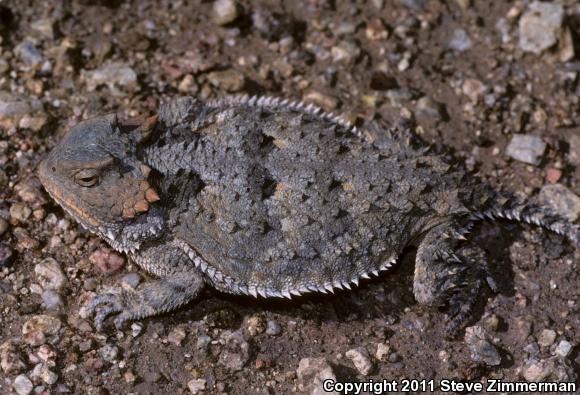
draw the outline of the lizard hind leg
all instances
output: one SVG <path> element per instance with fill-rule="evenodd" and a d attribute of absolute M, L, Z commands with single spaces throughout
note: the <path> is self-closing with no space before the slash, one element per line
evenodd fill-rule
<path fill-rule="evenodd" d="M 88 314 L 95 314 L 94 324 L 97 330 L 101 331 L 104 323 L 108 316 L 116 314 L 114 321 L 116 327 L 121 328 L 125 322 L 171 311 L 189 302 L 199 295 L 204 283 L 202 275 L 182 250 L 170 244 L 164 244 L 140 251 L 135 258 L 140 265 L 147 268 L 147 263 L 155 263 L 155 271 L 159 278 L 142 284 L 137 289 L 118 288 L 93 298 L 88 305 Z"/>
<path fill-rule="evenodd" d="M 488 270 L 485 252 L 477 246 L 460 244 L 458 240 L 450 238 L 443 238 L 441 228 L 435 228 L 427 233 L 419 245 L 416 257 L 413 290 L 416 300 L 423 305 L 438 307 L 447 304 L 448 308 L 448 321 L 446 332 L 448 337 L 453 337 L 466 321 L 470 318 L 484 279 L 493 291 L 498 291 L 495 283 Z"/>

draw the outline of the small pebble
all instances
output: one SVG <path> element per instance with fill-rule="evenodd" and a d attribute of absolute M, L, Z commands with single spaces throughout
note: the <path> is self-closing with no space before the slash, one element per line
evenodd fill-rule
<path fill-rule="evenodd" d="M 131 326 L 131 334 L 134 338 L 140 335 L 143 329 L 143 325 L 139 323 L 132 323 Z"/>
<path fill-rule="evenodd" d="M 0 91 L 0 121 L 4 121 L 4 126 L 10 125 L 15 127 L 20 121 L 20 120 L 26 116 L 33 117 L 41 117 L 46 118 L 46 116 L 42 102 L 32 97 L 24 95 L 19 95 L 4 91 Z"/>
<path fill-rule="evenodd" d="M 571 381 L 571 382 L 576 380 L 576 375 L 573 368 L 569 364 L 566 359 L 556 356 L 545 359 L 538 359 L 535 357 L 531 357 L 526 360 L 520 371 L 522 376 L 528 381 L 535 382 L 543 381 L 552 382 L 556 381 L 560 382 Z"/>
<path fill-rule="evenodd" d="M 488 336 L 482 326 L 473 326 L 465 328 L 465 341 L 469 348 L 471 353 L 470 357 L 475 362 L 481 362 L 487 365 L 496 366 L 501 363 L 501 357 L 495 346 L 487 340 Z"/>
<path fill-rule="evenodd" d="M 446 112 L 445 107 L 441 104 L 437 102 L 426 96 L 424 96 L 417 101 L 417 111 L 420 113 L 432 118 L 436 121 L 440 121 L 443 117 Z"/>
<path fill-rule="evenodd" d="M 80 352 L 85 353 L 93 349 L 93 341 L 92 339 L 88 339 L 79 343 L 79 351 L 82 351 Z"/>
<path fill-rule="evenodd" d="M 211 342 L 211 337 L 210 337 L 206 335 L 199 335 L 197 339 L 196 346 L 197 349 L 199 350 L 207 348 L 208 346 Z"/>
<path fill-rule="evenodd" d="M 45 38 L 50 40 L 54 39 L 54 20 L 47 18 L 44 18 L 33 21 L 30 25 L 30 28 L 34 31 L 38 33 Z"/>
<path fill-rule="evenodd" d="M 245 84 L 245 76 L 240 72 L 234 69 L 227 69 L 225 70 L 215 71 L 208 74 L 207 77 L 208 81 L 214 86 L 224 90 L 228 92 L 236 92 L 240 91 L 244 88 Z"/>
<path fill-rule="evenodd" d="M 462 85 L 462 90 L 465 95 L 473 102 L 477 102 L 481 100 L 486 92 L 488 88 L 480 80 L 474 79 L 469 78 L 465 79 Z"/>
<path fill-rule="evenodd" d="M 48 315 L 36 315 L 31 318 L 24 323 L 22 328 L 22 332 L 24 335 L 35 332 L 39 332 L 50 335 L 54 335 L 58 333 L 61 327 L 62 323 L 58 318 Z"/>
<path fill-rule="evenodd" d="M 21 202 L 18 202 L 13 204 L 10 208 L 10 215 L 12 219 L 20 223 L 25 223 L 32 213 L 32 211 L 26 204 Z"/>
<path fill-rule="evenodd" d="M 41 64 L 43 60 L 43 55 L 36 46 L 32 42 L 28 41 L 23 41 L 14 48 L 14 51 L 19 58 L 27 65 L 33 67 Z"/>
<path fill-rule="evenodd" d="M 488 331 L 493 332 L 497 331 L 499 326 L 499 322 L 500 322 L 498 317 L 496 314 L 492 314 L 486 317 L 485 316 L 484 323 L 485 329 Z"/>
<path fill-rule="evenodd" d="M 281 327 L 279 323 L 275 321 L 271 320 L 267 321 L 266 334 L 272 336 L 276 336 L 280 334 L 281 332 Z"/>
<path fill-rule="evenodd" d="M 359 45 L 351 41 L 343 40 L 336 45 L 331 48 L 331 52 L 332 58 L 334 62 L 351 63 L 357 59 L 361 52 Z"/>
<path fill-rule="evenodd" d="M 41 286 L 45 290 L 59 290 L 63 288 L 67 282 L 67 278 L 62 270 L 60 265 L 55 259 L 51 258 L 47 258 L 36 265 L 34 270 L 37 277 L 37 280 Z"/>
<path fill-rule="evenodd" d="M 64 304 L 63 300 L 60 294 L 53 290 L 50 289 L 45 291 L 41 294 L 42 304 L 44 308 L 50 310 L 54 310 L 59 308 L 63 306 Z"/>
<path fill-rule="evenodd" d="M 108 362 L 113 363 L 115 362 L 118 355 L 119 351 L 118 347 L 108 344 L 107 344 L 100 349 L 100 353 L 103 359 Z"/>
<path fill-rule="evenodd" d="M 568 155 L 567 156 L 570 163 L 576 167 L 580 167 L 580 133 L 574 133 L 566 140 L 569 145 Z M 1 169 L 0 171 L 0 187 L 1 185 Z"/>
<path fill-rule="evenodd" d="M 506 155 L 516 160 L 533 165 L 538 165 L 546 150 L 546 143 L 542 141 L 538 136 L 517 134 L 513 136 L 506 149 Z"/>
<path fill-rule="evenodd" d="M 55 373 L 50 370 L 46 364 L 42 364 L 42 369 L 40 375 L 41 380 L 45 383 L 49 385 L 54 385 L 57 381 L 59 376 Z"/>
<path fill-rule="evenodd" d="M 532 321 L 523 317 L 519 317 L 515 319 L 515 323 L 514 326 L 516 330 L 517 334 L 517 336 L 521 342 L 525 341 L 531 333 L 532 331 Z"/>
<path fill-rule="evenodd" d="M 563 4 L 535 1 L 530 4 L 528 9 L 522 16 L 519 21 L 519 45 L 522 50 L 527 52 L 531 52 L 537 55 L 548 49 L 557 43 L 564 17 Z"/>
<path fill-rule="evenodd" d="M 449 47 L 454 50 L 461 52 L 468 50 L 472 47 L 472 42 L 466 31 L 463 29 L 455 29 L 452 35 L 449 43 Z"/>
<path fill-rule="evenodd" d="M 353 22 L 347 21 L 343 21 L 338 24 L 334 30 L 333 28 L 333 33 L 337 36 L 350 35 L 354 34 L 356 31 L 356 27 L 357 25 Z"/>
<path fill-rule="evenodd" d="M 555 331 L 551 329 L 543 329 L 538 338 L 538 344 L 542 347 L 547 347 L 551 346 L 554 342 L 556 338 L 557 335 Z"/>
<path fill-rule="evenodd" d="M 17 374 L 21 372 L 26 369 L 26 365 L 19 350 L 15 341 L 9 340 L 0 345 L 0 367 L 3 373 L 8 374 Z"/>
<path fill-rule="evenodd" d="M 247 328 L 248 334 L 252 337 L 262 333 L 266 330 L 266 323 L 265 318 L 259 315 L 255 315 L 250 317 L 249 317 L 247 321 Z"/>
<path fill-rule="evenodd" d="M 535 356 L 539 354 L 540 352 L 540 346 L 538 346 L 538 343 L 534 342 L 532 342 L 524 347 L 524 351 L 528 353 L 531 356 Z"/>
<path fill-rule="evenodd" d="M 167 340 L 171 343 L 177 346 L 181 346 L 182 342 L 185 338 L 186 337 L 186 333 L 184 329 L 180 327 L 176 327 L 171 331 L 167 337 Z"/>
<path fill-rule="evenodd" d="M 379 343 L 377 345 L 377 350 L 375 354 L 375 358 L 379 361 L 385 361 L 387 358 L 391 350 L 389 344 Z"/>
<path fill-rule="evenodd" d="M 580 217 L 580 197 L 571 190 L 561 184 L 558 183 L 554 184 L 546 184 L 541 189 L 538 196 L 538 201 L 540 205 L 548 207 L 557 214 L 567 219 L 573 223 Z"/>
<path fill-rule="evenodd" d="M 213 5 L 213 22 L 218 25 L 222 26 L 231 23 L 237 19 L 240 15 L 240 8 L 238 4 L 235 0 L 216 0 Z"/>
<path fill-rule="evenodd" d="M 122 256 L 115 252 L 109 249 L 102 248 L 93 252 L 89 257 L 89 261 L 94 264 L 100 269 L 102 273 L 109 274 L 113 273 L 121 269 L 125 265 L 125 260 Z"/>
<path fill-rule="evenodd" d="M 561 357 L 565 358 L 569 355 L 572 349 L 572 345 L 569 341 L 565 340 L 561 340 L 558 344 L 554 352 Z"/>
<path fill-rule="evenodd" d="M 426 0 L 399 0 L 400 3 L 409 8 L 416 10 L 421 10 L 425 6 Z"/>
<path fill-rule="evenodd" d="M 22 335 L 22 338 L 25 343 L 31 346 L 39 346 L 45 343 L 46 341 L 46 337 L 44 333 L 40 331 L 33 331 Z"/>
<path fill-rule="evenodd" d="M 250 345 L 245 339 L 241 331 L 231 332 L 225 331 L 222 336 L 225 341 L 225 346 L 219 357 L 219 363 L 227 368 L 232 372 L 241 371 L 249 359 Z"/>
<path fill-rule="evenodd" d="M 401 359 L 400 355 L 396 352 L 393 352 L 389 354 L 388 359 L 389 362 L 394 364 L 400 361 Z"/>
<path fill-rule="evenodd" d="M 205 391 L 207 380 L 203 378 L 199 378 L 201 379 L 193 379 L 189 381 L 187 385 L 189 390 L 193 394 L 199 394 Z"/>
<path fill-rule="evenodd" d="M 553 184 L 557 183 L 560 179 L 562 175 L 562 171 L 559 169 L 552 168 L 548 168 L 546 171 L 546 179 L 549 183 Z"/>
<path fill-rule="evenodd" d="M 464 11 L 468 10 L 472 5 L 471 2 L 473 0 L 456 0 L 456 1 L 460 8 Z"/>
<path fill-rule="evenodd" d="M 22 375 L 17 376 L 14 380 L 13 387 L 17 394 L 20 395 L 27 395 L 31 393 L 33 389 L 33 385 L 31 381 L 27 376 L 22 374 Z"/>
<path fill-rule="evenodd" d="M 336 375 L 328 361 L 324 358 L 304 358 L 300 360 L 296 373 L 298 380 L 298 388 L 301 393 L 305 393 L 319 395 L 338 395 L 338 392 L 326 392 L 323 387 L 323 382 L 326 380 L 331 380 L 336 381 L 337 379 Z"/>
<path fill-rule="evenodd" d="M 125 372 L 123 376 L 123 377 L 127 383 L 132 384 L 136 381 L 137 378 L 134 373 L 130 370 L 126 372 Z"/>
<path fill-rule="evenodd" d="M 383 22 L 380 18 L 372 18 L 368 23 L 365 32 L 366 37 L 370 40 L 383 40 L 388 38 L 390 32 L 386 28 Z"/>
<path fill-rule="evenodd" d="M 40 359 L 45 362 L 47 362 L 52 359 L 55 359 L 57 355 L 53 348 L 49 345 L 44 344 L 39 347 L 37 354 Z"/>
<path fill-rule="evenodd" d="M 368 353 L 366 349 L 362 347 L 357 347 L 359 348 L 352 349 L 346 352 L 345 356 L 351 360 L 360 374 L 367 376 L 373 370 L 373 365 L 371 361 Z"/>
<path fill-rule="evenodd" d="M 303 101 L 307 103 L 313 103 L 319 106 L 328 111 L 335 109 L 337 107 L 338 103 L 337 99 L 331 96 L 322 93 L 318 91 L 310 91 L 303 96 Z"/>
<path fill-rule="evenodd" d="M 100 86 L 108 86 L 111 91 L 116 92 L 118 87 L 130 91 L 136 90 L 138 84 L 137 73 L 130 67 L 123 63 L 117 62 L 113 62 L 103 65 L 98 69 L 87 71 L 83 70 L 82 77 L 86 84 L 88 91 L 94 91 Z"/>

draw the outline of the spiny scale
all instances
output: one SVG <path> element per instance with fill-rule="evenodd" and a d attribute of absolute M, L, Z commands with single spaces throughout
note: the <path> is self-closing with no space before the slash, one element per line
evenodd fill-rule
<path fill-rule="evenodd" d="M 287 110 L 298 111 L 310 114 L 314 116 L 321 117 L 325 120 L 339 125 L 349 130 L 360 137 L 361 131 L 351 123 L 340 116 L 333 113 L 327 113 L 321 108 L 312 103 L 307 104 L 301 101 L 296 101 L 268 96 L 258 96 L 238 95 L 212 101 L 207 106 L 222 110 L 229 107 L 234 106 L 247 104 L 247 105 L 271 108 L 273 109 L 278 108 Z"/>
<path fill-rule="evenodd" d="M 234 279 L 229 277 L 206 264 L 187 243 L 178 240 L 175 244 L 184 251 L 194 264 L 196 268 L 202 271 L 214 285 L 218 286 L 223 285 L 227 288 L 237 289 L 239 294 L 250 295 L 254 297 L 261 296 L 265 298 L 286 298 L 290 299 L 294 296 L 300 296 L 305 294 L 318 292 L 323 293 L 332 293 L 336 290 L 351 289 L 350 282 L 355 286 L 359 286 L 359 278 L 371 279 L 371 275 L 377 276 L 382 272 L 391 268 L 397 261 L 397 257 L 391 257 L 383 264 L 379 270 L 374 270 L 369 273 L 363 273 L 358 277 L 345 281 L 336 280 L 331 282 L 327 282 L 321 285 L 304 285 L 294 288 L 272 289 L 253 284 L 252 285 L 239 283 Z"/>

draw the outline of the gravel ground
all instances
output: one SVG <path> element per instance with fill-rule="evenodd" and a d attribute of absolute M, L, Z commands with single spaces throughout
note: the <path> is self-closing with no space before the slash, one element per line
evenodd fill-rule
<path fill-rule="evenodd" d="M 485 290 L 469 328 L 456 340 L 444 340 L 444 312 L 423 309 L 415 303 L 411 291 L 414 251 L 409 250 L 395 269 L 376 280 L 365 282 L 355 291 L 275 303 L 227 296 L 207 289 L 198 302 L 175 313 L 135 323 L 123 331 L 95 332 L 83 306 L 98 291 L 114 285 L 137 286 L 144 274 L 74 222 L 44 193 L 34 173 L 35 166 L 72 124 L 88 117 L 114 111 L 129 116 L 151 113 L 164 98 L 187 93 L 205 100 L 237 93 L 268 94 L 310 101 L 359 123 L 378 115 L 392 122 L 402 117 L 415 119 L 423 138 L 437 149 L 450 147 L 455 158 L 487 182 L 550 206 L 575 222 L 580 214 L 580 59 L 580 5 L 577 1 L 409 0 L 200 1 L 110 1 L 1 1 L 0 7 L 0 393 L 164 394 L 211 393 L 238 394 L 321 393 L 320 382 L 327 377 L 345 381 L 417 379 L 579 381 L 579 253 L 560 237 L 534 228 L 506 223 L 483 224 L 473 237 L 488 250 L 500 290 L 497 295 Z"/>

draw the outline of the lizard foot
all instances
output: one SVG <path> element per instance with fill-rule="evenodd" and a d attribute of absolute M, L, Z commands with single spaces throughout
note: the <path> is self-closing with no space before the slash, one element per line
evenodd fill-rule
<path fill-rule="evenodd" d="M 102 331 L 104 322 L 108 316 L 118 313 L 114 320 L 116 328 L 120 329 L 126 321 L 135 316 L 124 302 L 124 300 L 127 300 L 127 295 L 122 295 L 128 291 L 123 290 L 110 292 L 102 295 L 95 296 L 90 302 L 88 306 L 88 311 L 90 315 L 95 315 L 94 322 L 95 327 L 98 331 Z"/>
<path fill-rule="evenodd" d="M 91 301 L 88 306 L 88 313 L 95 316 L 94 321 L 95 327 L 98 331 L 102 330 L 104 322 L 110 315 L 117 314 L 113 322 L 118 329 L 122 328 L 124 323 L 128 321 L 139 319 L 170 311 L 189 302 L 198 295 L 202 288 L 203 282 L 197 272 L 177 272 L 170 276 L 142 284 L 136 289 L 117 289 L 95 297 Z"/>

